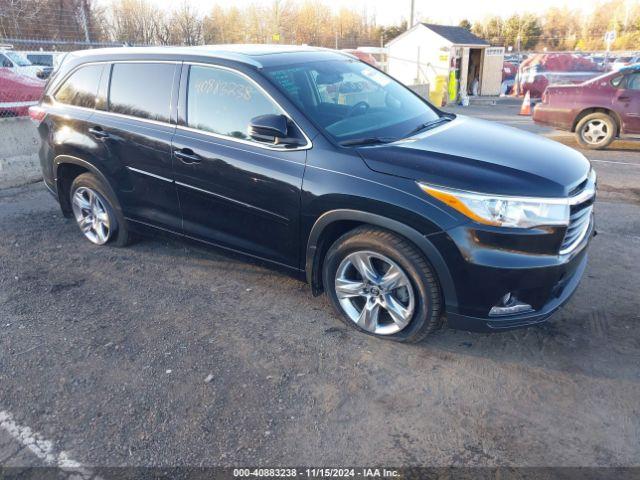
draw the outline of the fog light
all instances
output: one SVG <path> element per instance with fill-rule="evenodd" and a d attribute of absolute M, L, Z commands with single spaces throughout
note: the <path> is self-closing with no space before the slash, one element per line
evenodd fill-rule
<path fill-rule="evenodd" d="M 491 308 L 489 314 L 490 316 L 507 315 L 511 315 L 525 312 L 529 311 L 533 311 L 532 306 L 520 301 L 514 296 L 510 292 L 504 295 L 499 304 Z"/>

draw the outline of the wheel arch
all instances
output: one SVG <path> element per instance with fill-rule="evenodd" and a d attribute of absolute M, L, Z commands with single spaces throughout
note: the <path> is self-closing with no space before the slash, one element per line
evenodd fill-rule
<path fill-rule="evenodd" d="M 103 172 L 90 162 L 78 157 L 64 154 L 56 156 L 53 162 L 53 176 L 56 188 L 58 198 L 63 214 L 68 217 L 72 216 L 72 211 L 68 192 L 74 179 L 79 175 L 85 173 L 91 173 L 97 176 L 102 182 L 114 199 L 118 199 L 109 181 Z M 121 211 L 119 201 L 114 207 Z"/>
<path fill-rule="evenodd" d="M 616 124 L 616 136 L 620 135 L 621 130 L 622 126 L 622 121 L 618 113 L 613 110 L 609 108 L 603 107 L 591 107 L 581 110 L 576 116 L 572 124 L 571 128 L 571 132 L 576 133 L 577 126 L 584 117 L 593 113 L 603 113 L 608 115 L 613 118 Z"/>
<path fill-rule="evenodd" d="M 314 295 L 318 295 L 323 291 L 321 273 L 324 257 L 334 238 L 360 225 L 369 225 L 381 227 L 404 237 L 419 249 L 434 269 L 439 281 L 447 305 L 457 306 L 457 298 L 454 283 L 448 268 L 441 254 L 428 238 L 410 226 L 393 219 L 369 212 L 349 209 L 336 209 L 324 213 L 317 219 L 312 228 L 307 243 L 305 265 L 305 273 L 307 281 L 311 286 Z"/>

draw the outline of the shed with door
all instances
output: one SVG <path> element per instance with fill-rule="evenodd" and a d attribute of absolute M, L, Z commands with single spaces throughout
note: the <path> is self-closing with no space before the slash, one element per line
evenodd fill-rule
<path fill-rule="evenodd" d="M 502 81 L 502 70 L 504 58 L 504 47 L 494 47 L 464 27 L 419 23 L 387 43 L 388 62 L 387 69 L 389 74 L 408 86 L 429 85 L 431 99 L 436 104 L 457 102 L 461 97 L 476 95 L 490 96 L 499 95 Z"/>

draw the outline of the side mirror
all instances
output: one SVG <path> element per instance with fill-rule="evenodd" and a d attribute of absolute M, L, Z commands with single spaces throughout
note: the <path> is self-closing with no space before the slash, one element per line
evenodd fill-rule
<path fill-rule="evenodd" d="M 289 120 L 285 115 L 279 114 L 268 114 L 255 117 L 251 120 L 248 129 L 249 136 L 254 140 L 265 143 L 270 143 L 275 145 L 296 146 L 302 144 L 298 138 L 289 138 Z"/>

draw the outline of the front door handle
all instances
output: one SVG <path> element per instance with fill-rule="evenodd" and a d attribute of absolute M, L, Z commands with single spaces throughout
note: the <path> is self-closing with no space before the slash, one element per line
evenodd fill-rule
<path fill-rule="evenodd" d="M 184 148 L 186 149 L 176 150 L 173 154 L 184 163 L 187 164 L 195 164 L 201 162 L 201 158 L 197 155 L 190 149 Z"/>
<path fill-rule="evenodd" d="M 627 96 L 622 96 L 618 97 L 618 100 L 624 102 L 629 102 L 631 99 L 631 97 Z"/>
<path fill-rule="evenodd" d="M 108 138 L 109 134 L 102 129 L 101 127 L 97 126 L 95 127 L 89 128 L 88 132 L 94 136 L 94 137 L 99 138 Z"/>

